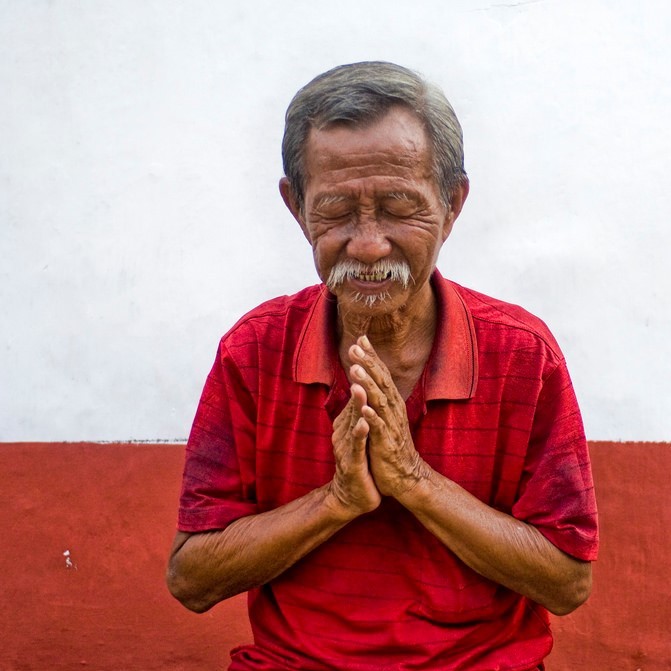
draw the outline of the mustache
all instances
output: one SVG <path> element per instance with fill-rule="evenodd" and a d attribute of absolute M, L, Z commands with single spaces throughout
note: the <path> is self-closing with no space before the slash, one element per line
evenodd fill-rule
<path fill-rule="evenodd" d="M 337 287 L 347 279 L 361 279 L 369 281 L 382 281 L 388 279 L 401 283 L 404 289 L 414 282 L 409 265 L 404 261 L 396 261 L 383 259 L 371 265 L 366 264 L 353 260 L 346 260 L 339 262 L 332 268 L 326 281 L 326 286 L 331 290 Z"/>

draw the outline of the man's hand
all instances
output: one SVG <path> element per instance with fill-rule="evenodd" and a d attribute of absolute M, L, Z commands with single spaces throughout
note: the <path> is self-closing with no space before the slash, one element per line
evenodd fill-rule
<path fill-rule="evenodd" d="M 353 363 L 350 372 L 354 397 L 365 399 L 360 411 L 368 437 L 368 452 L 371 472 L 378 490 L 383 494 L 398 498 L 409 491 L 422 479 L 428 476 L 430 468 L 421 458 L 415 449 L 408 423 L 405 402 L 394 383 L 389 370 L 379 357 L 366 337 L 362 335 L 349 351 L 350 359 Z"/>
<path fill-rule="evenodd" d="M 369 432 L 369 424 L 361 415 L 362 408 L 366 401 L 366 396 L 361 387 L 353 387 L 352 396 L 346 406 L 335 421 L 332 438 L 335 462 L 335 474 L 330 486 L 330 490 L 336 501 L 352 518 L 375 509 L 380 503 L 381 497 L 369 470 L 367 450 L 367 443 Z"/>

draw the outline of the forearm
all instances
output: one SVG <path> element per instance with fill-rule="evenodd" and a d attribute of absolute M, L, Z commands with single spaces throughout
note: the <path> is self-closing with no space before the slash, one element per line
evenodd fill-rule
<path fill-rule="evenodd" d="M 558 615 L 569 613 L 586 600 L 591 588 L 591 568 L 589 563 L 577 560 L 559 550 L 535 528 L 488 506 L 452 481 L 432 470 L 414 487 L 399 499 L 417 518 L 421 523 L 447 546 L 467 565 L 485 577 L 505 586 L 539 603 Z"/>
<path fill-rule="evenodd" d="M 204 612 L 220 601 L 266 583 L 275 578 L 333 535 L 351 519 L 351 514 L 338 505 L 331 493 L 330 486 L 325 486 L 274 510 L 236 520 L 224 530 L 191 535 L 178 533 L 168 567 L 167 581 L 170 592 L 188 608 L 197 612 Z"/>

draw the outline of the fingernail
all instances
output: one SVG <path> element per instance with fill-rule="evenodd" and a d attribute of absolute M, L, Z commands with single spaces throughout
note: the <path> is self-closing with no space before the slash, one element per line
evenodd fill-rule
<path fill-rule="evenodd" d="M 358 345 L 354 345 L 353 347 L 353 351 L 356 356 L 362 358 L 366 355 L 363 349 Z"/>
<path fill-rule="evenodd" d="M 360 339 L 361 344 L 366 348 L 370 348 L 370 343 L 366 335 L 363 335 Z"/>
<path fill-rule="evenodd" d="M 356 366 L 353 372 L 354 376 L 361 380 L 365 379 L 366 375 L 366 374 L 363 368 L 359 366 Z"/>

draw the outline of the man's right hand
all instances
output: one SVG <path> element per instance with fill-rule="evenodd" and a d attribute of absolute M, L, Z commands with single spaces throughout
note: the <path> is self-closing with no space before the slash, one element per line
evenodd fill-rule
<path fill-rule="evenodd" d="M 380 504 L 381 496 L 370 473 L 367 452 L 367 442 L 369 430 L 368 424 L 361 414 L 361 410 L 366 401 L 366 394 L 361 386 L 354 384 L 352 388 L 352 395 L 348 403 L 334 422 L 332 438 L 335 462 L 335 473 L 330 486 L 330 491 L 336 502 L 341 508 L 346 517 L 353 518 L 376 509 Z"/>
<path fill-rule="evenodd" d="M 335 459 L 335 473 L 331 481 L 301 497 L 272 510 L 239 518 L 222 530 L 192 534 L 177 533 L 168 566 L 167 581 L 171 592 L 188 608 L 202 613 L 221 600 L 271 581 L 329 538 L 353 519 L 378 507 L 381 498 L 368 468 L 367 450 L 368 422 L 360 415 L 366 396 L 362 386 L 353 385 L 352 398 L 335 421 L 332 437 Z"/>

